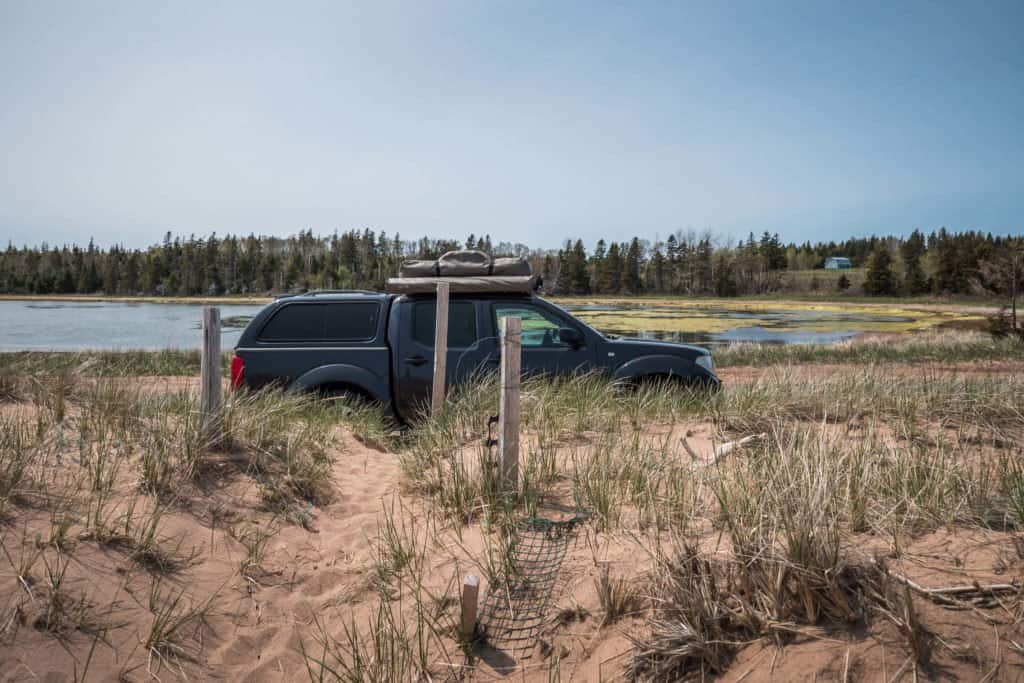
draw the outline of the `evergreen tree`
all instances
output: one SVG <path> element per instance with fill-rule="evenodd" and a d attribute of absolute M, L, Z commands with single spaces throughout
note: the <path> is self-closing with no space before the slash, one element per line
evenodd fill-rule
<path fill-rule="evenodd" d="M 891 267 L 891 258 L 888 248 L 884 242 L 879 241 L 869 261 L 868 269 L 864 286 L 865 293 L 872 296 L 882 296 L 891 295 L 896 292 L 896 279 Z"/>
<path fill-rule="evenodd" d="M 591 259 L 592 292 L 597 293 L 602 293 L 602 286 L 606 279 L 606 272 L 607 246 L 604 239 L 599 239 L 596 245 L 595 251 Z"/>
<path fill-rule="evenodd" d="M 716 295 L 722 297 L 730 297 L 738 295 L 738 288 L 734 276 L 733 269 L 726 253 L 719 253 L 716 258 L 713 270 L 714 274 L 713 283 L 713 290 Z"/>
<path fill-rule="evenodd" d="M 640 271 L 640 261 L 641 257 L 638 237 L 634 237 L 631 241 L 627 249 L 622 280 L 622 288 L 627 294 L 637 295 L 641 293 L 643 289 Z"/>
<path fill-rule="evenodd" d="M 102 285 L 104 293 L 108 295 L 113 295 L 118 293 L 118 286 L 120 278 L 120 272 L 119 255 L 116 247 L 114 247 L 107 256 Z"/>
<path fill-rule="evenodd" d="M 903 290 L 910 295 L 915 295 L 923 293 L 927 290 L 927 279 L 922 268 L 921 262 L 926 250 L 924 237 L 920 231 L 914 230 L 908 238 L 900 247 L 900 251 L 904 264 L 904 271 Z"/>
<path fill-rule="evenodd" d="M 576 241 L 568 258 L 570 270 L 570 289 L 573 294 L 582 295 L 590 294 L 590 277 L 587 268 L 587 258 L 584 246 L 581 239 Z"/>
<path fill-rule="evenodd" d="M 647 273 L 646 290 L 658 293 L 664 293 L 666 290 L 665 284 L 666 272 L 666 260 L 662 254 L 659 246 L 656 246 L 647 269 Z"/>
<path fill-rule="evenodd" d="M 604 275 L 604 280 L 601 286 L 601 293 L 612 294 L 617 294 L 620 292 L 623 274 L 623 262 L 620 250 L 620 244 L 613 242 L 609 245 Z"/>
<path fill-rule="evenodd" d="M 825 255 L 847 254 L 855 266 L 876 265 L 867 290 L 914 295 L 929 291 L 956 293 L 996 291 L 991 263 L 1006 247 L 1007 239 L 976 231 L 953 233 L 943 229 L 926 235 L 917 229 L 906 238 L 874 237 L 784 246 L 776 235 L 765 232 L 758 241 L 752 234 L 735 247 L 714 248 L 710 236 L 672 233 L 665 242 L 651 245 L 636 237 L 623 244 L 601 239 L 589 259 L 580 239 L 566 242 L 559 260 L 558 251 L 532 250 L 524 244 L 493 244 L 489 235 L 471 236 L 465 243 L 424 237 L 413 243 L 369 229 L 350 230 L 319 238 L 306 228 L 292 237 L 177 237 L 167 232 L 160 243 L 140 251 L 116 245 L 104 250 L 91 241 L 88 246 L 17 248 L 11 243 L 0 255 L 0 293 L 138 293 L 162 295 L 243 292 L 280 292 L 311 287 L 380 288 L 405 257 L 432 258 L 466 243 L 494 254 L 514 254 L 527 257 L 537 273 L 547 273 L 549 290 L 575 294 L 674 293 L 710 294 L 715 292 L 758 293 L 806 286 L 803 279 L 788 281 L 779 276 L 782 269 L 821 269 Z M 899 260 L 878 268 L 874 254 L 882 247 Z"/>
<path fill-rule="evenodd" d="M 571 278 L 571 268 L 569 262 L 570 254 L 570 245 L 566 244 L 566 248 L 559 250 L 557 258 L 558 267 L 557 278 L 554 290 L 557 293 L 571 293 L 572 289 Z"/>

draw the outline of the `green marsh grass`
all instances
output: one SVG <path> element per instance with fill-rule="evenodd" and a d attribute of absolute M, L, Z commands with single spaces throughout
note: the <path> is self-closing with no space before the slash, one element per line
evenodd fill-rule
<path fill-rule="evenodd" d="M 784 345 L 762 344 L 733 344 L 714 348 L 715 363 L 721 367 L 735 367 L 739 366 L 762 367 L 789 364 L 825 363 L 863 365 L 890 363 L 915 364 L 940 363 L 964 363 L 982 361 L 1024 361 L 1024 342 L 1011 338 L 996 339 L 986 333 L 957 330 L 937 330 L 897 336 L 871 337 L 830 344 L 800 344 Z"/>

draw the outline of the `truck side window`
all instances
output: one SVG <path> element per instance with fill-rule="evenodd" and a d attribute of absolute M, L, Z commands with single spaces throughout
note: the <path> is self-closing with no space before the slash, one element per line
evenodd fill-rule
<path fill-rule="evenodd" d="M 450 301 L 449 306 L 448 348 L 463 348 L 473 345 L 477 340 L 475 303 L 468 301 Z M 435 333 L 436 303 L 428 301 L 414 303 L 412 314 L 413 338 L 418 344 L 433 348 Z"/>
<path fill-rule="evenodd" d="M 324 321 L 326 309 L 326 304 L 293 304 L 282 306 L 263 327 L 259 336 L 260 341 L 314 341 L 322 339 L 324 331 Z"/>
<path fill-rule="evenodd" d="M 368 341 L 375 337 L 380 307 L 378 303 L 364 302 L 329 303 L 326 318 L 325 339 L 332 341 Z"/>
<path fill-rule="evenodd" d="M 258 336 L 261 341 L 279 342 L 284 341 L 307 342 L 325 341 L 346 342 L 369 341 L 375 337 L 380 305 L 376 303 L 366 302 L 335 302 L 337 303 L 295 304 L 282 306 L 265 325 Z"/>
<path fill-rule="evenodd" d="M 518 303 L 495 303 L 493 307 L 495 318 L 495 330 L 500 334 L 500 320 L 505 317 L 519 317 L 522 321 L 522 327 L 521 342 L 524 347 L 561 347 L 567 345 L 560 341 L 558 331 L 563 325 L 561 321 L 553 316 L 532 306 Z"/>

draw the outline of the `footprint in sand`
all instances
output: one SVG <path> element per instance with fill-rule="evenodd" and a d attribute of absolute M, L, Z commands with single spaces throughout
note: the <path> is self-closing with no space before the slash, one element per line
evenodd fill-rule
<path fill-rule="evenodd" d="M 318 571 L 307 577 L 302 584 L 300 592 L 304 597 L 313 598 L 319 598 L 329 593 L 337 592 L 339 588 L 351 583 L 353 578 L 350 572 L 332 569 Z"/>
<path fill-rule="evenodd" d="M 268 650 L 273 642 L 281 632 L 281 628 L 269 627 L 247 634 L 239 634 L 222 649 L 221 659 L 224 664 L 235 666 L 253 662 L 261 659 L 264 652 Z"/>

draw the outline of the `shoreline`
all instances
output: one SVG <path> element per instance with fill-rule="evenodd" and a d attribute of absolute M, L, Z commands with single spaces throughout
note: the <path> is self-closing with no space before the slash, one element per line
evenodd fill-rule
<path fill-rule="evenodd" d="M 686 308 L 709 308 L 723 306 L 742 308 L 762 308 L 766 306 L 789 306 L 803 308 L 857 308 L 890 309 L 895 307 L 925 311 L 944 311 L 974 314 L 987 314 L 999 309 L 1002 304 L 997 301 L 942 300 L 931 297 L 887 297 L 875 300 L 866 297 L 844 298 L 810 297 L 802 298 L 780 293 L 780 296 L 710 297 L 599 295 L 592 296 L 554 295 L 543 297 L 556 303 L 576 305 L 597 302 L 620 305 L 635 305 L 658 303 Z M 248 305 L 269 304 L 281 295 L 181 296 L 126 295 L 110 296 L 98 294 L 0 294 L 0 301 L 35 301 L 137 303 L 192 305 Z"/>
<path fill-rule="evenodd" d="M 197 305 L 233 304 L 247 305 L 266 304 L 273 302 L 274 297 L 261 296 L 247 297 L 236 296 L 214 297 L 182 297 L 136 296 L 79 295 L 73 294 L 35 295 L 25 294 L 0 294 L 0 301 L 49 301 L 70 302 L 145 303 Z"/>

